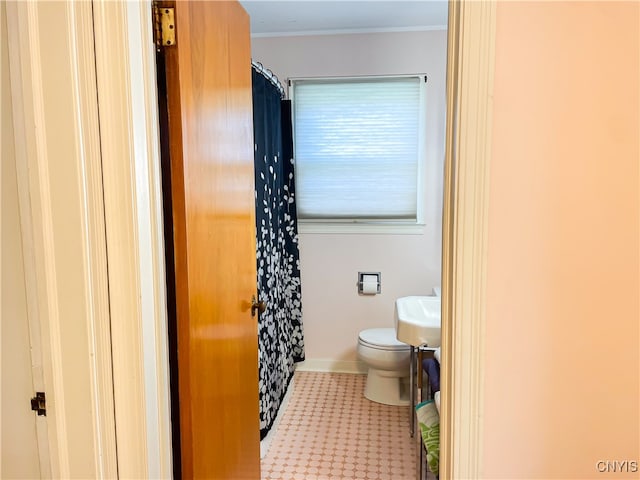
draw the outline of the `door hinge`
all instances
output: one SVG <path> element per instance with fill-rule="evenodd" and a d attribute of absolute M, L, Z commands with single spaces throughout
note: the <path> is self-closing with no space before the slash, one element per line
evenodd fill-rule
<path fill-rule="evenodd" d="M 163 7 L 153 4 L 154 28 L 154 40 L 157 48 L 170 46 L 174 46 L 176 43 L 175 26 L 175 22 L 174 18 L 175 14 L 175 8 Z"/>
<path fill-rule="evenodd" d="M 46 416 L 46 400 L 44 392 L 36 392 L 36 396 L 31 399 L 31 410 L 36 411 L 38 416 Z"/>

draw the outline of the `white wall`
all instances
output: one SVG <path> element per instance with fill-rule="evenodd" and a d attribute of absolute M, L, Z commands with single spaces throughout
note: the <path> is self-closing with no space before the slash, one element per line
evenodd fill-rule
<path fill-rule="evenodd" d="M 300 244 L 304 325 L 307 364 L 325 361 L 327 365 L 340 361 L 355 362 L 358 332 L 364 328 L 393 326 L 394 300 L 400 296 L 430 293 L 432 287 L 440 284 L 441 266 L 441 215 L 445 125 L 446 31 L 437 31 L 259 38 L 252 38 L 252 57 L 276 74 L 285 85 L 287 78 L 301 77 L 370 75 L 426 73 L 430 81 L 427 118 L 427 153 L 425 213 L 426 226 L 423 234 L 414 235 L 368 234 L 300 234 Z M 358 296 L 356 285 L 357 271 L 380 271 L 382 275 L 382 294 L 375 296 Z"/>

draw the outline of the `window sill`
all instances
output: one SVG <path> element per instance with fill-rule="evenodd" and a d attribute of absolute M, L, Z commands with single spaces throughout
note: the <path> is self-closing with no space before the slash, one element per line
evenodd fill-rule
<path fill-rule="evenodd" d="M 300 220 L 298 223 L 298 232 L 301 234 L 377 234 L 400 235 L 420 235 L 424 234 L 425 228 L 425 224 L 400 224 L 378 223 L 353 223 L 307 222 Z"/>

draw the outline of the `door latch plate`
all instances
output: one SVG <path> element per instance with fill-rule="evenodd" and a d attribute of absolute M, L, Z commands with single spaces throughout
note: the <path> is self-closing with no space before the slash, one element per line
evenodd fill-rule
<path fill-rule="evenodd" d="M 46 416 L 46 398 L 44 392 L 36 392 L 36 396 L 31 399 L 31 410 L 36 411 L 38 416 Z"/>

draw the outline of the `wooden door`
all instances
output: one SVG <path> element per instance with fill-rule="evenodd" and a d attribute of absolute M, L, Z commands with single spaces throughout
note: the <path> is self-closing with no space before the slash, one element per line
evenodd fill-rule
<path fill-rule="evenodd" d="M 256 292 L 255 217 L 249 17 L 237 1 L 211 1 L 207 2 L 161 2 L 160 6 L 175 8 L 176 46 L 164 47 L 173 229 L 177 322 L 181 457 L 183 478 L 243 480 L 260 478 L 257 319 L 251 315 L 251 301 Z"/>

